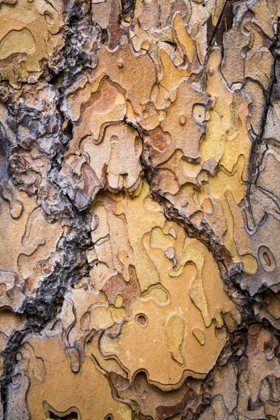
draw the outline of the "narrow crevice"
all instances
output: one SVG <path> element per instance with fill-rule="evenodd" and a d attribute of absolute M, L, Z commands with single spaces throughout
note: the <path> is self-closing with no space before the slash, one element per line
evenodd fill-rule
<path fill-rule="evenodd" d="M 248 178 L 246 182 L 246 198 L 249 208 L 252 214 L 251 207 L 250 198 L 252 186 L 256 184 L 258 176 L 259 168 L 261 164 L 264 153 L 261 149 L 261 146 L 265 146 L 267 147 L 264 143 L 264 138 L 269 108 L 271 105 L 271 100 L 274 87 L 277 83 L 276 72 L 276 66 L 279 59 L 280 33 L 280 19 L 278 19 L 277 34 L 276 32 L 275 38 L 270 48 L 270 52 L 271 52 L 274 58 L 274 62 L 272 67 L 272 71 L 269 82 L 265 98 L 264 110 L 263 112 L 260 130 L 253 141 L 249 160 L 248 169 Z"/>

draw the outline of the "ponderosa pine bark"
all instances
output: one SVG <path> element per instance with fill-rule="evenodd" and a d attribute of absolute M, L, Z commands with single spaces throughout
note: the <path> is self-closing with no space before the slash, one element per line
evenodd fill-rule
<path fill-rule="evenodd" d="M 0 5 L 0 220 L 0 307 L 1 401 L 0 418 L 7 420 L 77 419 L 82 420 L 243 420 L 280 419 L 280 106 L 280 1 L 273 0 L 1 0 Z"/>

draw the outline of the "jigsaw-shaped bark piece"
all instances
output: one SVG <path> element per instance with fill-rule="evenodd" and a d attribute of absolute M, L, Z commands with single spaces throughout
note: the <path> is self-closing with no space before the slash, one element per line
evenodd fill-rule
<path fill-rule="evenodd" d="M 0 33 L 0 64 L 1 80 L 9 80 L 12 85 L 16 86 L 22 82 L 34 83 L 39 79 L 47 64 L 51 67 L 59 57 L 59 53 L 64 44 L 64 40 L 61 31 L 63 23 L 63 19 L 62 15 L 64 7 L 63 2 L 56 0 L 49 2 L 37 0 L 33 1 L 23 0 L 25 1 L 15 1 L 10 4 L 5 2 L 1 3 L 0 18 L 2 23 Z"/>
<path fill-rule="evenodd" d="M 42 336 L 36 336 L 35 334 L 28 337 L 24 344 L 21 352 L 22 358 L 19 366 L 25 366 L 25 379 L 29 384 L 28 390 L 25 390 L 26 396 L 26 406 L 32 418 L 48 419 L 55 415 L 61 417 L 72 414 L 74 418 L 80 420 L 96 418 L 101 419 L 110 417 L 118 420 L 125 419 L 131 419 L 131 409 L 126 405 L 113 399 L 110 387 L 105 377 L 93 358 L 85 355 L 81 361 L 81 367 L 78 374 L 71 371 L 71 363 L 72 359 L 71 354 L 67 353 L 60 336 L 58 335 L 48 338 L 46 335 Z M 20 420 L 19 415 L 14 414 L 14 417 L 8 417 L 9 419 Z M 24 386 L 20 383 L 18 386 L 19 390 Z M 15 393 L 15 388 L 10 391 Z"/>
<path fill-rule="evenodd" d="M 139 369 L 145 370 L 150 381 L 165 389 L 179 386 L 186 374 L 202 377 L 209 371 L 226 341 L 226 333 L 215 314 L 217 309 L 210 291 L 215 283 L 217 295 L 220 280 L 217 268 L 209 253 L 198 241 L 186 237 L 182 228 L 173 224 L 164 224 L 161 212 L 143 210 L 148 196 L 144 186 L 141 193 L 134 198 L 110 199 L 110 208 L 126 221 L 127 233 L 123 235 L 129 238 L 131 249 L 130 254 L 131 262 L 135 267 L 140 286 L 145 293 L 136 300 L 132 308 L 132 313 L 115 338 L 109 331 L 101 338 L 101 351 L 107 358 L 115 356 L 128 371 L 131 379 Z M 98 260 L 103 263 L 102 277 L 98 280 L 98 284 L 102 283 L 113 269 L 118 270 L 117 262 L 112 264 L 115 255 L 120 255 L 121 244 L 115 241 L 115 236 L 119 233 L 113 229 L 117 222 L 113 222 L 109 213 L 107 217 L 109 230 L 101 232 L 100 227 L 105 225 L 105 218 L 95 231 L 96 248 L 107 246 L 111 251 L 111 263 L 108 253 L 97 251 Z M 138 212 L 140 221 L 142 212 L 151 213 L 150 222 L 154 219 L 154 225 L 144 224 L 145 228 L 141 231 L 141 223 L 136 229 L 130 215 L 131 211 L 130 206 L 134 209 L 133 216 Z M 222 287 L 219 292 L 223 295 L 224 305 L 218 309 L 222 313 L 232 311 L 237 315 L 231 301 L 226 299 Z M 139 262 L 140 248 L 141 252 L 155 274 L 147 279 L 147 265 L 143 268 L 143 257 Z M 206 360 L 197 363 L 197 354 L 202 355 L 207 348 L 211 349 Z M 161 288 L 163 293 L 152 293 L 156 287 Z M 203 274 L 207 272 L 207 283 Z M 164 290 L 167 298 L 162 298 Z M 198 332 L 192 331 L 195 326 Z"/>

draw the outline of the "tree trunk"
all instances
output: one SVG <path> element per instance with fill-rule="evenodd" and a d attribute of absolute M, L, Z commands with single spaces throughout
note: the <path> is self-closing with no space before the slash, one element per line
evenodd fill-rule
<path fill-rule="evenodd" d="M 211 420 L 280 419 L 280 151 L 280 1 L 270 0 L 2 0 L 0 7 L 0 242 L 0 299 L 1 401 L 0 418 L 10 420 L 78 419 L 83 420 Z"/>

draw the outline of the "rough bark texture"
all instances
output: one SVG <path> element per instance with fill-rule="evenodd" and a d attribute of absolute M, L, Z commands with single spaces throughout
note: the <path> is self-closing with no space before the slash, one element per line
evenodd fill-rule
<path fill-rule="evenodd" d="M 280 0 L 0 0 L 0 241 L 0 309 L 1 391 L 0 418 L 10 420 L 78 419 L 83 420 L 211 420 L 280 419 L 280 25 Z"/>

